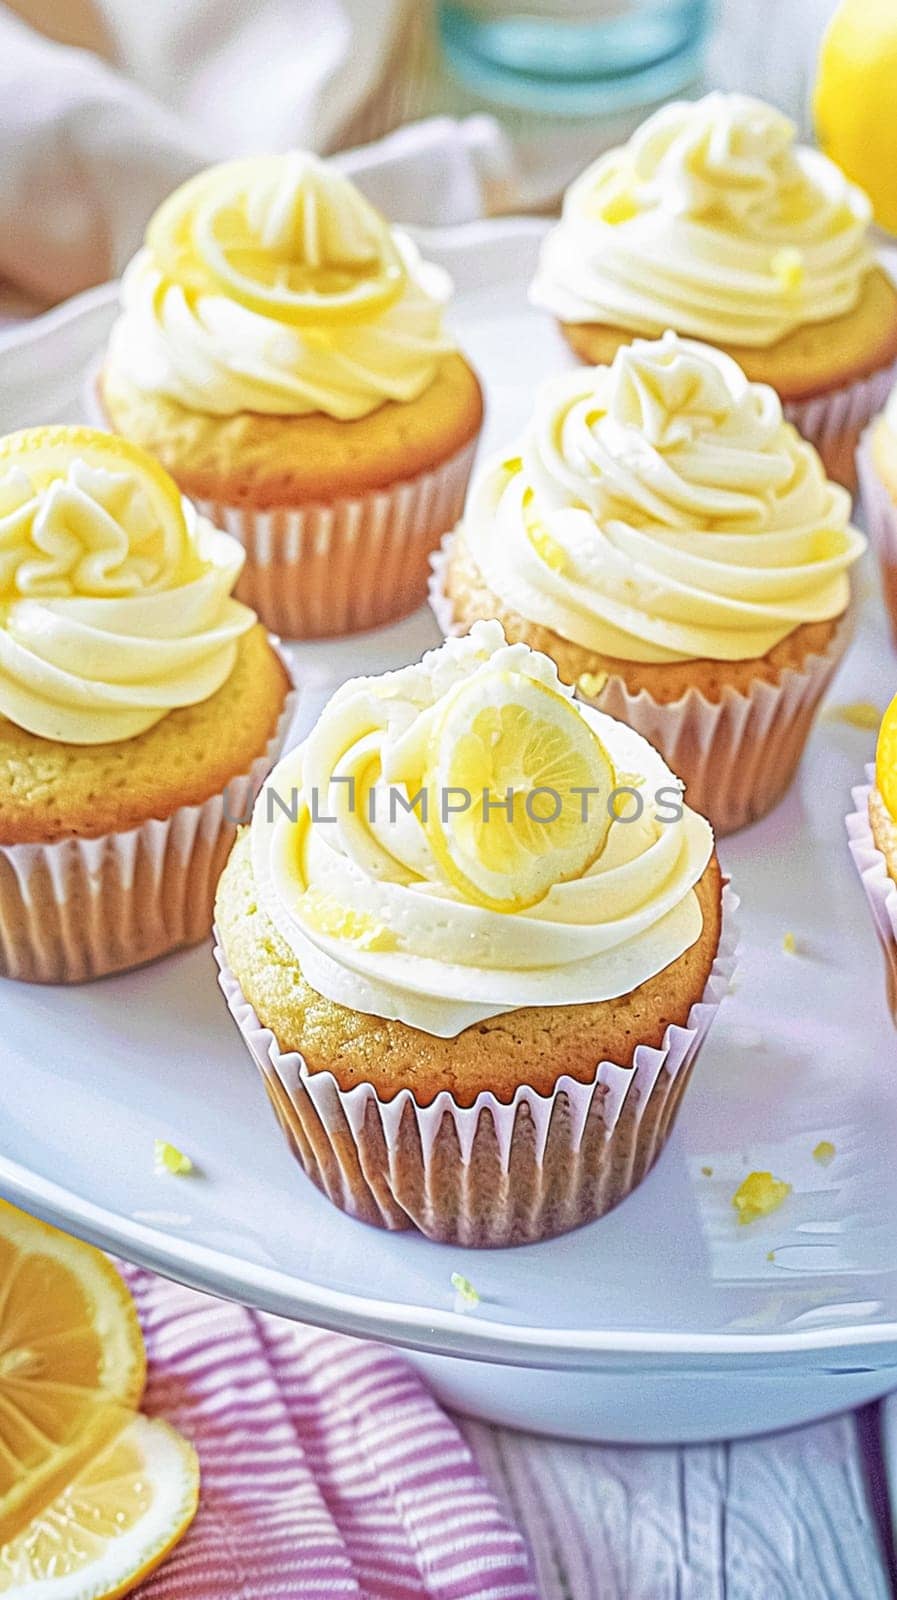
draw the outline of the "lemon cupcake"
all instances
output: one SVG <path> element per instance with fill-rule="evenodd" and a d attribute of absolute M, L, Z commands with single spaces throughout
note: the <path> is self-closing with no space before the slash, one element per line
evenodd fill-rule
<path fill-rule="evenodd" d="M 885 713 L 879 733 L 875 763 L 866 769 L 867 783 L 853 789 L 855 811 L 846 818 L 851 852 L 862 880 L 878 937 L 884 954 L 888 1000 L 894 1020 L 897 1025 L 897 700 L 896 696 Z"/>
<path fill-rule="evenodd" d="M 815 711 L 849 640 L 849 569 L 866 543 L 849 523 L 850 495 L 827 480 L 816 451 L 785 420 L 773 389 L 749 382 L 731 357 L 668 332 L 660 341 L 635 341 L 619 349 L 611 365 L 569 371 L 544 385 L 523 442 L 484 467 L 472 489 L 463 520 L 436 561 L 431 599 L 444 632 L 462 632 L 480 617 L 498 617 L 508 636 L 548 653 L 580 696 L 643 732 L 685 782 L 690 801 L 722 835 L 764 815 L 784 793 L 793 778 Z"/>
<path fill-rule="evenodd" d="M 866 523 L 879 565 L 883 598 L 888 615 L 893 639 L 897 645 L 897 389 L 891 394 L 883 411 L 873 422 L 863 436 L 857 456 L 858 472 Z"/>
<path fill-rule="evenodd" d="M 296 638 L 338 634 L 374 627 L 406 614 L 425 599 L 429 553 L 460 512 L 483 414 L 479 382 L 443 325 L 450 283 L 440 268 L 424 263 L 411 239 L 388 224 L 339 171 L 304 153 L 230 162 L 193 178 L 167 200 L 149 223 L 144 247 L 123 275 L 122 307 L 97 386 L 101 414 L 114 429 L 151 451 L 206 516 L 241 540 L 248 555 L 238 592 L 276 632 Z"/>
<path fill-rule="evenodd" d="M 870 241 L 871 207 L 866 197 L 823 153 L 794 144 L 796 130 L 787 118 L 763 102 L 740 95 L 714 93 L 699 101 L 668 104 L 648 119 L 627 144 L 602 156 L 575 181 L 565 196 L 562 220 L 546 239 L 531 294 L 535 303 L 555 313 L 572 348 L 587 362 L 606 362 L 634 336 L 654 337 L 667 329 L 708 342 L 734 357 L 752 380 L 768 383 L 780 394 L 788 416 L 817 447 L 830 476 L 852 488 L 855 483 L 854 454 L 861 430 L 881 407 L 894 380 L 897 351 L 897 292 L 874 256 Z"/>
<path fill-rule="evenodd" d="M 287 668 L 252 611 L 230 597 L 244 557 L 238 543 L 200 518 L 153 459 L 125 441 L 84 428 L 49 427 L 26 430 L 0 442 L 0 974 L 33 981 L 75 982 L 135 965 L 208 935 L 215 885 L 236 830 L 282 746 L 291 707 Z"/>
<path fill-rule="evenodd" d="M 634 731 L 573 699 L 547 657 L 506 641 L 496 622 L 480 624 L 402 671 L 348 683 L 334 696 L 305 745 L 277 766 L 221 878 L 216 909 L 222 987 L 297 1157 L 330 1199 L 355 1216 L 388 1228 L 415 1226 L 432 1238 L 501 1246 L 546 1237 L 590 1220 L 614 1206 L 641 1180 L 659 1154 L 731 970 L 731 929 L 723 935 L 722 888 L 710 827 L 681 802 L 681 786 L 654 750 Z"/>

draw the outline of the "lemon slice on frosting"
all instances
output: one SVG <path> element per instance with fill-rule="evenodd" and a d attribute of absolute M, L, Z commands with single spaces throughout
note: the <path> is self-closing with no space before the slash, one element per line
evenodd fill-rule
<path fill-rule="evenodd" d="M 897 820 L 897 697 L 896 695 L 887 708 L 882 719 L 878 738 L 876 754 L 876 785 L 891 816 Z"/>
<path fill-rule="evenodd" d="M 615 783 L 613 766 L 600 740 L 570 700 L 538 680 L 501 669 L 477 674 L 448 696 L 432 735 L 430 767 L 426 775 L 428 840 L 436 860 L 450 882 L 471 902 L 494 911 L 516 912 L 540 901 L 554 884 L 579 877 L 599 855 L 611 825 L 609 802 Z"/>
<path fill-rule="evenodd" d="M 188 291 L 223 294 L 249 310 L 288 324 L 299 325 L 358 320 L 384 310 L 401 294 L 406 282 L 405 266 L 387 223 L 345 177 L 303 152 L 281 156 L 253 158 L 222 164 L 188 181 L 162 204 L 148 226 L 146 244 L 162 274 Z"/>
<path fill-rule="evenodd" d="M 155 459 L 142 449 L 117 435 L 82 426 L 55 425 L 21 430 L 0 438 L 0 477 L 17 468 L 25 472 L 35 492 L 45 491 L 55 481 L 65 480 L 73 464 L 78 462 L 112 475 L 125 476 L 129 481 L 129 492 L 142 491 L 146 499 L 147 521 L 162 541 L 165 550 L 160 565 L 174 568 L 181 558 L 188 535 L 181 495 L 174 482 Z"/>

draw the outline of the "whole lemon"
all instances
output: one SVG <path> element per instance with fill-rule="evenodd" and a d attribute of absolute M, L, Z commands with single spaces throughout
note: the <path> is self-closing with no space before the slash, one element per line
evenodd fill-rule
<path fill-rule="evenodd" d="M 824 34 L 819 57 L 813 107 L 817 135 L 824 152 L 870 195 L 877 222 L 891 231 L 897 231 L 897 0 L 841 0 Z"/>

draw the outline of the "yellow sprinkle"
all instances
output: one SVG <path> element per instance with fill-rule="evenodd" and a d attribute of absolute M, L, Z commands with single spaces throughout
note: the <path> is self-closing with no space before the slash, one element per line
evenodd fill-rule
<path fill-rule="evenodd" d="M 194 1165 L 191 1159 L 171 1143 L 157 1138 L 154 1142 L 154 1160 L 156 1171 L 160 1173 L 165 1172 L 174 1175 L 188 1175 L 194 1172 Z"/>
<path fill-rule="evenodd" d="M 775 1261 L 775 1250 L 770 1250 L 767 1254 L 766 1258 L 770 1263 Z"/>
<path fill-rule="evenodd" d="M 771 272 L 788 292 L 797 292 L 802 288 L 805 274 L 803 255 L 799 250 L 793 247 L 785 247 L 774 254 L 770 262 Z"/>
<path fill-rule="evenodd" d="M 821 1165 L 825 1166 L 829 1165 L 836 1155 L 836 1147 L 831 1141 L 823 1140 L 817 1144 L 812 1153 L 813 1159 Z"/>
<path fill-rule="evenodd" d="M 732 1197 L 732 1203 L 738 1214 L 739 1224 L 745 1224 L 777 1210 L 792 1191 L 792 1186 L 786 1182 L 776 1179 L 769 1171 L 759 1172 L 748 1174 Z"/>
<path fill-rule="evenodd" d="M 532 524 L 527 527 L 528 536 L 531 544 L 540 558 L 550 569 L 562 574 L 569 565 L 567 554 L 563 547 L 541 526 Z"/>
<path fill-rule="evenodd" d="M 591 699 L 596 699 L 607 684 L 608 676 L 606 672 L 596 673 L 584 672 L 577 678 L 577 688 L 584 697 Z"/>
<path fill-rule="evenodd" d="M 470 1281 L 458 1272 L 453 1272 L 450 1279 L 452 1287 L 461 1300 L 472 1306 L 478 1305 L 480 1301 L 479 1294 Z"/>
<path fill-rule="evenodd" d="M 701 1174 L 709 1178 L 713 1175 L 713 1168 L 710 1166 L 701 1166 Z"/>
<path fill-rule="evenodd" d="M 860 700 L 826 707 L 824 715 L 827 720 L 836 720 L 858 728 L 877 730 L 882 718 L 882 712 L 875 704 L 869 701 Z"/>
<path fill-rule="evenodd" d="M 604 222 L 613 225 L 617 225 L 630 220 L 638 214 L 638 208 L 631 196 L 621 194 L 614 197 L 601 206 L 599 214 Z"/>
<path fill-rule="evenodd" d="M 795 935 L 791 930 L 785 933 L 782 942 L 782 947 L 784 952 L 789 955 L 795 955 L 797 952 L 797 940 Z"/>

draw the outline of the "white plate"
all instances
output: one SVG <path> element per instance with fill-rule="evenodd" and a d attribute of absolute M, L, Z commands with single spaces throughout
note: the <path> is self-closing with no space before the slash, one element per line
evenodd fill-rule
<path fill-rule="evenodd" d="M 769 819 L 722 845 L 720 854 L 743 900 L 741 977 L 710 1035 L 669 1148 L 641 1189 L 608 1218 L 552 1243 L 503 1252 L 441 1247 L 412 1234 L 389 1235 L 348 1220 L 319 1195 L 291 1159 L 217 989 L 210 950 L 203 948 L 134 974 L 71 990 L 1 984 L 0 1189 L 34 1212 L 182 1280 L 299 1318 L 410 1346 L 443 1393 L 487 1415 L 605 1437 L 686 1437 L 772 1426 L 884 1391 L 897 1364 L 897 1054 L 872 927 L 846 845 L 843 819 L 874 735 L 825 719 L 814 732 L 797 786 Z M 425 237 L 425 250 L 453 271 L 460 339 L 485 378 L 489 409 L 487 447 L 507 445 L 527 416 L 535 382 L 570 359 L 550 320 L 527 308 L 525 293 L 542 225 L 503 221 Z M 81 383 L 111 323 L 115 288 L 103 288 L 0 340 L 0 430 L 79 415 Z M 423 613 L 381 634 L 296 650 L 306 684 L 305 719 L 340 675 L 399 664 L 436 640 L 429 616 Z M 859 635 L 832 698 L 887 701 L 897 680 L 870 566 Z M 767 1167 L 795 1188 L 782 1210 L 765 1221 L 738 1228 L 730 1197 L 745 1173 Z M 153 1175 L 153 1140 L 161 1135 L 191 1153 L 203 1176 L 181 1180 Z M 456 1311 L 449 1278 L 456 1269 L 471 1278 L 483 1297 L 475 1312 Z M 835 1143 L 837 1158 L 825 1169 L 810 1153 L 822 1138 Z M 491 1365 L 434 1362 L 439 1355 L 474 1357 Z M 799 955 L 783 953 L 785 931 L 796 934 Z"/>

